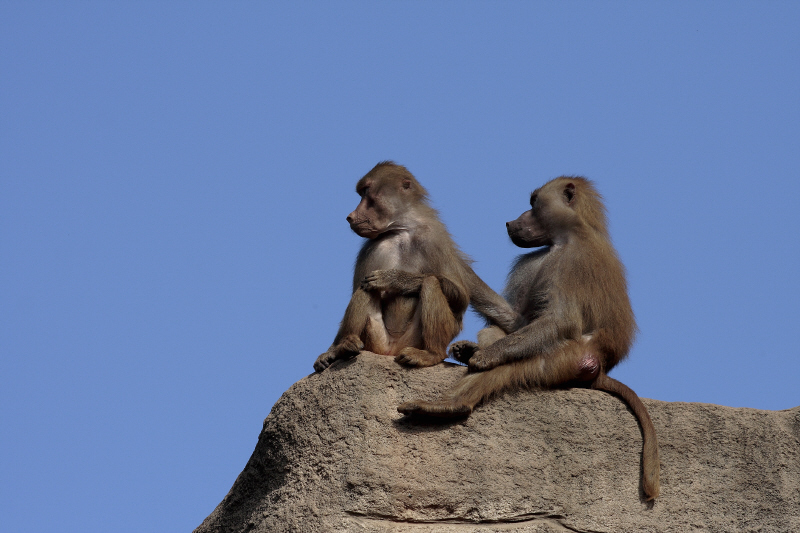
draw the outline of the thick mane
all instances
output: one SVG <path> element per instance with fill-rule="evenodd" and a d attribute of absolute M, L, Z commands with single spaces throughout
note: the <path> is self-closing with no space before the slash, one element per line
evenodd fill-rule
<path fill-rule="evenodd" d="M 574 183 L 576 187 L 576 205 L 575 209 L 579 212 L 587 225 L 605 237 L 609 238 L 606 209 L 602 197 L 591 180 L 580 176 L 562 176 L 557 179 Z"/>

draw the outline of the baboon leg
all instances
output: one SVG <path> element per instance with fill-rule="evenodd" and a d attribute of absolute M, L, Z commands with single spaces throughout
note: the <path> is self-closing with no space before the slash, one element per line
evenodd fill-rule
<path fill-rule="evenodd" d="M 368 319 L 375 307 L 373 296 L 358 287 L 354 292 L 348 305 L 333 344 L 334 346 L 339 344 L 346 343 L 348 338 L 352 339 L 353 336 L 360 337 L 366 325 Z"/>
<path fill-rule="evenodd" d="M 364 330 L 361 336 L 364 343 L 363 349 L 378 354 L 390 355 L 391 343 L 384 323 L 381 316 L 368 316 Z"/>
<path fill-rule="evenodd" d="M 507 335 L 499 326 L 490 326 L 480 330 L 477 334 L 478 345 L 479 349 L 483 349 Z"/>
<path fill-rule="evenodd" d="M 439 362 L 443 361 L 447 355 L 446 351 L 448 345 L 461 328 L 461 323 L 455 317 L 447 299 L 442 291 L 439 280 L 433 276 L 427 276 L 423 282 L 420 294 L 421 318 L 423 341 L 427 351 L 434 354 L 439 358 Z"/>
<path fill-rule="evenodd" d="M 578 378 L 581 371 L 581 361 L 586 349 L 585 345 L 576 341 L 568 341 L 556 352 L 547 356 L 538 356 L 499 366 L 484 372 L 469 373 L 456 383 L 440 400 L 434 401 L 415 400 L 401 404 L 398 408 L 399 412 L 409 415 L 419 415 L 444 418 L 454 418 L 466 416 L 481 402 L 507 389 L 524 387 L 541 388 L 550 388 Z"/>
<path fill-rule="evenodd" d="M 403 349 L 396 358 L 396 362 L 412 366 L 431 366 L 442 362 L 447 356 L 447 345 L 458 332 L 461 326 L 460 322 L 456 319 L 436 277 L 427 275 L 422 282 L 419 301 L 420 309 L 420 320 L 424 349 L 409 347 Z"/>
<path fill-rule="evenodd" d="M 329 349 L 318 357 L 314 364 L 315 371 L 320 372 L 332 364 L 335 360 L 350 357 L 359 353 L 365 347 L 362 336 L 369 318 L 371 310 L 375 307 L 372 296 L 360 288 L 354 292 L 348 305 L 336 336 L 333 343 Z"/>
<path fill-rule="evenodd" d="M 482 399 L 482 395 L 487 386 L 497 374 L 507 370 L 505 367 L 499 367 L 483 373 L 470 373 L 461 378 L 452 389 L 445 394 L 441 399 L 433 401 L 419 400 L 414 400 L 402 403 L 397 409 L 401 414 L 441 418 L 461 418 L 469 415 L 477 403 Z"/>

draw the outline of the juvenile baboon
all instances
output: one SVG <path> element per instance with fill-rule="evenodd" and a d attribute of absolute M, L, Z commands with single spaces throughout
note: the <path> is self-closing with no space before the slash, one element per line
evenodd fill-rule
<path fill-rule="evenodd" d="M 503 298 L 490 289 L 469 266 L 470 261 L 458 248 L 427 199 L 427 192 L 405 167 L 387 161 L 380 163 L 357 182 L 356 191 L 362 198 L 357 207 L 347 218 L 353 231 L 366 239 L 358 255 L 354 270 L 353 293 L 337 334 L 330 348 L 318 357 L 314 365 L 315 371 L 322 371 L 337 359 L 353 356 L 363 349 L 392 356 L 400 363 L 413 366 L 431 366 L 447 358 L 447 345 L 461 329 L 463 315 L 469 303 L 501 331 L 512 332 L 522 321 Z"/>
<path fill-rule="evenodd" d="M 636 331 L 636 324 L 628 297 L 624 269 L 610 241 L 602 198 L 589 180 L 577 177 L 559 177 L 531 193 L 531 208 L 514 221 L 507 223 L 508 234 L 515 245 L 525 248 L 544 247 L 518 257 L 510 273 L 505 292 L 507 300 L 525 320 L 525 326 L 510 334 L 491 326 L 478 333 L 478 344 L 462 340 L 451 347 L 451 355 L 470 366 L 468 373 L 438 401 L 410 401 L 398 406 L 403 414 L 450 418 L 469 415 L 478 403 L 503 390 L 525 387 L 551 388 L 566 384 L 583 385 L 617 394 L 630 406 L 638 419 L 643 431 L 643 488 L 649 500 L 658 496 L 660 468 L 655 430 L 646 408 L 634 391 L 606 374 L 628 353 Z"/>

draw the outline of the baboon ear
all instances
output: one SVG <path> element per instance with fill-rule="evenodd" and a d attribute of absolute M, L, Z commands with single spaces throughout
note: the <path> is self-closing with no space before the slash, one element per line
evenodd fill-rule
<path fill-rule="evenodd" d="M 573 183 L 569 183 L 565 185 L 563 193 L 566 201 L 567 205 L 572 205 L 575 197 L 575 187 Z"/>
<path fill-rule="evenodd" d="M 407 179 L 403 179 L 402 185 L 403 187 L 403 189 L 411 189 L 412 187 L 412 185 L 411 180 Z"/>

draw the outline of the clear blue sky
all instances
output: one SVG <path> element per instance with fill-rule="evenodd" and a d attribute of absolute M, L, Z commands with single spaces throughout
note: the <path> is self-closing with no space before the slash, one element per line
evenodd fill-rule
<path fill-rule="evenodd" d="M 499 291 L 516 250 L 503 225 L 524 210 L 531 190 L 560 173 L 593 178 L 607 200 L 613 238 L 626 266 L 640 333 L 629 359 L 611 373 L 647 398 L 780 410 L 800 404 L 798 329 L 800 314 L 800 2 L 337 2 L 0 2 L 0 9 L 0 508 L 2 532 L 138 532 L 191 531 L 217 506 L 251 455 L 264 418 L 283 391 L 312 371 L 313 360 L 329 346 L 349 297 L 352 264 L 360 242 L 344 220 L 357 203 L 354 183 L 379 160 L 392 159 L 407 166 L 424 184 L 458 244 L 476 260 L 475 271 Z M 461 338 L 473 338 L 481 322 L 471 317 Z"/>

